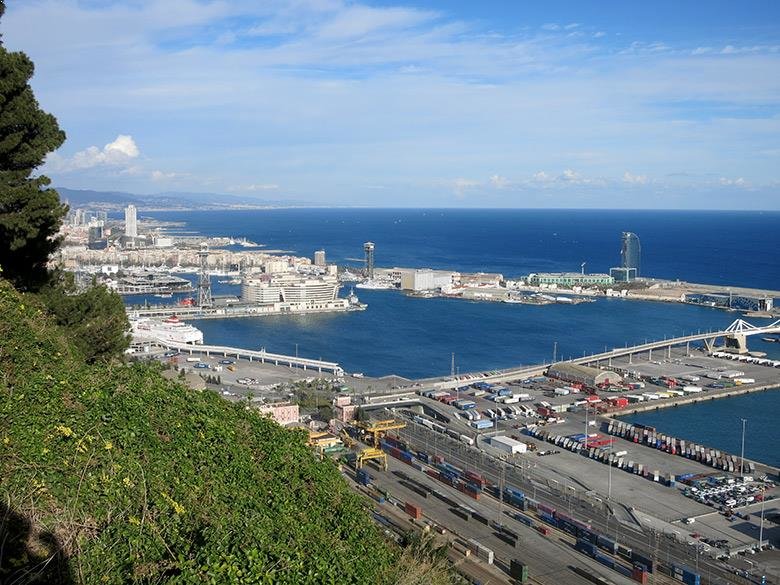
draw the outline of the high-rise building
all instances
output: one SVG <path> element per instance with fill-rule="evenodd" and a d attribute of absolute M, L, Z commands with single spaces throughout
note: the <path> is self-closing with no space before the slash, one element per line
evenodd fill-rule
<path fill-rule="evenodd" d="M 641 246 L 640 241 L 637 235 L 631 232 L 622 232 L 621 262 L 621 267 L 625 269 L 635 269 L 635 276 L 640 276 L 641 272 Z"/>
<path fill-rule="evenodd" d="M 89 242 L 93 242 L 104 239 L 104 222 L 97 220 L 91 220 L 88 225 L 88 238 Z"/>
<path fill-rule="evenodd" d="M 365 262 L 365 266 L 364 270 L 366 279 L 373 280 L 374 276 L 374 248 L 375 246 L 373 242 L 364 242 Z"/>
<path fill-rule="evenodd" d="M 136 207 L 130 203 L 125 210 L 125 235 L 128 237 L 137 237 L 137 220 Z"/>
<path fill-rule="evenodd" d="M 314 265 L 322 267 L 326 266 L 326 254 L 324 250 L 317 250 L 314 254 Z"/>

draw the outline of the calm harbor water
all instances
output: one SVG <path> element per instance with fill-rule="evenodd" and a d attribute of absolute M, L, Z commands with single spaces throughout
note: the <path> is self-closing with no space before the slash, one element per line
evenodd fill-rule
<path fill-rule="evenodd" d="M 359 265 L 364 241 L 376 242 L 376 265 L 448 268 L 464 271 L 500 272 L 509 277 L 536 271 L 578 271 L 584 261 L 589 272 L 604 272 L 619 263 L 620 233 L 627 229 L 641 236 L 643 274 L 718 284 L 780 289 L 780 265 L 775 254 L 780 247 L 779 213 L 632 211 L 528 210 L 282 209 L 276 210 L 205 212 L 156 212 L 142 215 L 184 223 L 183 230 L 202 234 L 244 237 L 267 247 L 309 256 L 324 247 L 330 262 Z M 557 342 L 558 359 L 703 329 L 724 327 L 740 315 L 703 307 L 610 299 L 574 306 L 558 305 L 536 306 L 408 297 L 396 291 L 357 290 L 368 311 L 351 313 L 197 321 L 208 343 L 226 344 L 338 361 L 349 371 L 361 371 L 370 375 L 399 374 L 412 378 L 448 374 L 453 352 L 459 371 L 484 370 L 550 361 Z M 657 416 L 656 427 L 697 441 L 683 431 L 709 427 L 714 417 L 722 421 L 743 409 L 735 398 L 706 404 L 716 411 L 699 414 L 699 406 L 691 407 L 688 421 L 675 426 L 686 409 L 669 409 L 640 416 Z M 779 435 L 776 425 L 765 425 L 770 441 L 755 442 L 751 456 L 767 462 L 772 458 Z M 762 401 L 760 411 L 778 413 L 780 391 L 744 398 Z M 754 347 L 780 359 L 780 345 L 753 341 Z M 734 451 L 714 435 L 705 443 Z M 215 294 L 235 293 L 237 288 L 219 284 Z"/>
<path fill-rule="evenodd" d="M 271 249 L 280 249 L 311 257 L 316 249 L 325 248 L 329 262 L 347 263 L 363 256 L 362 245 L 366 240 L 376 242 L 376 265 L 443 268 L 467 271 L 500 272 L 507 276 L 550 271 L 579 271 L 582 261 L 589 272 L 603 272 L 619 264 L 621 231 L 635 231 L 642 241 L 642 274 L 658 277 L 708 283 L 780 289 L 780 265 L 776 256 L 780 243 L 780 212 L 624 211 L 620 210 L 409 209 L 310 209 L 287 209 L 142 213 L 147 217 L 186 223 L 182 230 L 209 235 L 229 235 L 248 238 Z"/>
<path fill-rule="evenodd" d="M 757 460 L 776 467 L 780 467 L 780 449 L 776 448 L 779 436 L 777 418 L 780 401 L 780 390 L 775 389 L 767 391 L 701 403 L 642 413 L 620 418 L 625 421 L 654 426 L 671 435 L 721 449 L 738 456 L 741 451 L 742 424 L 741 419 L 746 419 L 745 458 Z"/>

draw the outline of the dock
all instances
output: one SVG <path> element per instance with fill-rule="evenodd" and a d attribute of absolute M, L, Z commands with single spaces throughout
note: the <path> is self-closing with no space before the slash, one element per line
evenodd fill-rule
<path fill-rule="evenodd" d="M 198 344 L 197 345 L 140 337 L 133 340 L 131 348 L 141 352 L 148 352 L 155 348 L 167 350 L 173 350 L 192 356 L 200 355 L 208 357 L 217 356 L 228 358 L 244 359 L 250 362 L 259 362 L 263 364 L 283 365 L 314 371 L 318 373 L 329 372 L 338 377 L 344 374 L 343 368 L 337 363 L 315 359 L 272 353 L 262 350 L 253 350 L 224 346 Z"/>

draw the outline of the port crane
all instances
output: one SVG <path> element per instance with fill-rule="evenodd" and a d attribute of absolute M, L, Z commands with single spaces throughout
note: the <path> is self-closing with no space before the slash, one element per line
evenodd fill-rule
<path fill-rule="evenodd" d="M 356 426 L 362 430 L 364 434 L 371 435 L 371 445 L 358 454 L 356 462 L 356 468 L 360 469 L 368 460 L 378 460 L 383 470 L 387 470 L 387 455 L 380 448 L 380 441 L 382 436 L 387 432 L 391 430 L 397 430 L 406 427 L 406 423 L 402 421 L 398 421 L 394 419 L 387 419 L 373 422 L 367 421 L 356 422 Z"/>

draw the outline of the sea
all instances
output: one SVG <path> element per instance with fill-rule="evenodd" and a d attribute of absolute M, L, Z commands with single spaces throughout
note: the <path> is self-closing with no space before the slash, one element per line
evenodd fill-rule
<path fill-rule="evenodd" d="M 453 209 L 298 208 L 292 209 L 144 212 L 143 216 L 180 224 L 180 232 L 249 239 L 267 249 L 311 257 L 315 250 L 325 249 L 328 263 L 361 267 L 364 241 L 374 241 L 376 266 L 424 267 L 472 272 L 499 272 L 509 279 L 533 272 L 575 271 L 604 272 L 619 264 L 621 231 L 633 231 L 642 241 L 642 275 L 720 285 L 725 293 L 731 285 L 780 290 L 780 212 Z M 616 347 L 708 329 L 722 329 L 741 315 L 709 307 L 611 299 L 576 305 L 532 305 L 479 302 L 440 298 L 411 298 L 397 291 L 356 289 L 361 301 L 369 305 L 364 312 L 197 321 L 207 343 L 232 345 L 337 361 L 348 371 L 377 376 L 391 374 L 419 378 L 449 374 L 454 356 L 456 370 L 463 372 L 513 367 L 599 352 Z M 722 445 L 712 431 L 712 416 L 736 424 L 753 410 L 776 414 L 780 408 L 780 392 L 772 392 L 636 416 L 670 433 L 733 451 L 725 432 Z M 746 445 L 746 456 L 767 462 L 774 457 L 780 426 L 755 420 L 750 429 L 756 439 Z M 780 345 L 753 340 L 754 348 L 780 360 Z M 214 294 L 237 294 L 237 287 L 214 282 Z"/>

